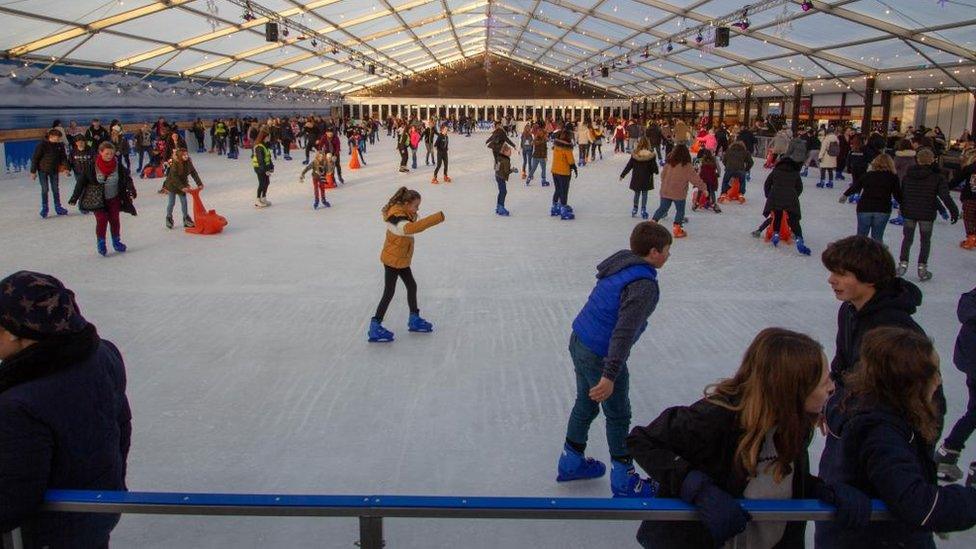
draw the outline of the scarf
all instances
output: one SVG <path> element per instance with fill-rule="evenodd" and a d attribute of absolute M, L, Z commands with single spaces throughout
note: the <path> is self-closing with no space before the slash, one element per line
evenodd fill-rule
<path fill-rule="evenodd" d="M 99 172 L 104 176 L 107 177 L 114 171 L 117 169 L 117 160 L 113 157 L 112 161 L 105 161 L 99 153 L 96 157 L 95 163 Z"/>

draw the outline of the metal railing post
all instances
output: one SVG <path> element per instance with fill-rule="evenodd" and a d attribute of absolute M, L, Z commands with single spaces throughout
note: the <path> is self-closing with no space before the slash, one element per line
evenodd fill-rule
<path fill-rule="evenodd" d="M 383 538 L 383 528 L 382 517 L 375 517 L 359 516 L 360 536 L 359 545 L 360 549 L 382 549 L 384 545 Z"/>
<path fill-rule="evenodd" d="M 13 530 L 2 534 L 2 549 L 23 549 L 22 537 L 20 527 Z"/>

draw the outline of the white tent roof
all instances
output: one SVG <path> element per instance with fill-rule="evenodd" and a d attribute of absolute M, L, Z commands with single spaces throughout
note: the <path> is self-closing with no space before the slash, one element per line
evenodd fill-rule
<path fill-rule="evenodd" d="M 804 12 L 798 0 L 758 0 L 747 6 L 739 0 L 381 0 L 164 0 L 25 0 L 0 4 L 5 24 L 0 46 L 11 57 L 37 61 L 84 64 L 137 72 L 251 84 L 255 83 L 344 94 L 489 52 L 634 97 L 681 93 L 704 99 L 710 90 L 730 97 L 753 85 L 755 96 L 792 94 L 792 83 L 803 78 L 806 93 L 862 89 L 865 75 L 876 74 L 879 89 L 976 88 L 976 0 L 838 0 L 809 2 L 813 8 Z M 712 47 L 714 27 L 732 25 L 729 48 Z M 264 27 L 269 20 L 280 23 L 280 42 L 265 42 Z M 600 77 L 600 66 L 611 68 L 609 78 Z M 734 25 L 747 18 L 748 28 Z"/>

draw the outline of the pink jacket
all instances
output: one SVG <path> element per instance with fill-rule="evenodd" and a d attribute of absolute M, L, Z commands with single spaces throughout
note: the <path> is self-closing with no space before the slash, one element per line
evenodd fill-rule
<path fill-rule="evenodd" d="M 666 163 L 661 175 L 661 188 L 660 193 L 662 198 L 673 200 L 686 200 L 687 196 L 689 183 L 697 187 L 704 192 L 708 192 L 707 187 L 691 164 L 672 166 Z"/>
<path fill-rule="evenodd" d="M 707 134 L 702 138 L 704 143 L 705 148 L 713 152 L 714 153 L 717 148 L 717 140 L 714 134 Z"/>

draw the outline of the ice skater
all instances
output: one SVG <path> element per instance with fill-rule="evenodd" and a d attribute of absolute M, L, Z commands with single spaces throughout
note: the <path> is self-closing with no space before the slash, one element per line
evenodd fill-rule
<path fill-rule="evenodd" d="M 195 226 L 187 211 L 187 202 L 185 190 L 189 187 L 189 180 L 191 176 L 198 188 L 204 188 L 203 183 L 194 166 L 186 149 L 178 149 L 175 153 L 165 180 L 159 194 L 169 194 L 166 212 L 165 224 L 168 229 L 173 229 L 174 221 L 172 215 L 176 199 L 179 198 L 183 217 L 183 228 L 191 228 Z"/>
<path fill-rule="evenodd" d="M 771 222 L 773 226 L 772 245 L 778 246 L 780 239 L 780 231 L 784 213 L 789 227 L 795 237 L 797 250 L 800 254 L 809 256 L 812 252 L 804 243 L 800 223 L 801 213 L 799 197 L 804 187 L 800 174 L 801 164 L 806 160 L 806 147 L 801 143 L 797 145 L 791 144 L 786 154 L 780 156 L 764 184 L 766 199 L 763 215 L 766 219 L 751 235 L 758 239 Z"/>
<path fill-rule="evenodd" d="M 434 146 L 436 153 L 436 160 L 435 171 L 431 182 L 435 184 L 439 183 L 437 177 L 442 165 L 444 169 L 444 182 L 449 184 L 452 180 L 448 174 L 449 160 L 449 141 L 448 128 L 447 124 L 443 124 L 435 141 Z"/>
<path fill-rule="evenodd" d="M 384 266 L 384 292 L 369 327 L 368 342 L 390 342 L 394 340 L 394 333 L 383 327 L 382 322 L 395 291 L 397 278 L 401 279 L 406 287 L 410 314 L 407 329 L 412 332 L 433 332 L 433 325 L 421 317 L 417 301 L 417 285 L 411 272 L 411 263 L 414 247 L 414 235 L 443 222 L 445 218 L 442 211 L 418 220 L 418 213 L 421 202 L 421 195 L 416 191 L 401 186 L 382 209 L 382 217 L 386 225 L 386 237 L 380 259 Z"/>
<path fill-rule="evenodd" d="M 271 202 L 266 197 L 268 188 L 270 184 L 270 175 L 274 170 L 274 165 L 271 157 L 272 155 L 267 143 L 269 135 L 265 129 L 261 129 L 256 137 L 252 152 L 251 161 L 258 180 L 257 196 L 254 206 L 258 208 L 265 208 L 271 206 Z"/>
<path fill-rule="evenodd" d="M 565 441 L 558 463 L 557 481 L 562 482 L 603 477 L 606 472 L 606 464 L 585 456 L 589 428 L 602 406 L 606 419 L 606 433 L 611 459 L 610 485 L 613 496 L 632 497 L 655 497 L 658 485 L 652 480 L 639 478 L 625 441 L 630 427 L 629 374 L 626 362 L 633 346 L 645 330 L 659 300 L 657 272 L 668 261 L 672 236 L 665 228 L 655 222 L 645 221 L 636 225 L 630 236 L 630 249 L 618 251 L 598 265 L 596 284 L 583 308 L 573 322 L 569 350 L 574 365 L 577 391 L 575 403 L 569 417 Z"/>
<path fill-rule="evenodd" d="M 41 208 L 39 214 L 43 219 L 49 215 L 49 207 L 48 198 L 49 192 L 53 194 L 53 203 L 55 211 L 58 216 L 68 215 L 68 211 L 62 207 L 59 186 L 59 172 L 68 172 L 68 160 L 64 145 L 61 141 L 61 133 L 56 129 L 52 129 L 47 132 L 46 139 L 38 143 L 31 158 L 30 171 L 32 179 L 40 178 L 41 196 Z"/>
<path fill-rule="evenodd" d="M 573 134 L 568 130 L 562 130 L 554 141 L 552 175 L 555 189 L 552 200 L 550 215 L 554 217 L 558 216 L 563 220 L 570 220 L 575 219 L 575 214 L 572 208 L 568 204 L 568 195 L 572 173 L 578 177 L 578 170 L 574 160 L 573 146 L 572 142 Z"/>
<path fill-rule="evenodd" d="M 647 210 L 647 202 L 648 192 L 654 188 L 654 175 L 659 172 L 656 156 L 646 137 L 642 137 L 638 141 L 634 151 L 620 175 L 621 182 L 629 172 L 631 176 L 629 188 L 634 192 L 632 218 L 637 215 L 639 201 L 641 217 L 646 220 L 649 216 Z"/>
<path fill-rule="evenodd" d="M 110 225 L 113 248 L 117 253 L 124 253 L 128 248 L 121 240 L 120 212 L 136 215 L 133 201 L 138 195 L 129 172 L 116 157 L 114 145 L 107 141 L 98 146 L 98 152 L 88 174 L 85 177 L 85 184 L 82 190 L 79 201 L 81 209 L 94 213 L 96 220 L 96 240 L 98 253 L 103 256 L 107 255 L 106 230 Z"/>
<path fill-rule="evenodd" d="M 332 154 L 321 151 L 319 151 L 314 158 L 312 162 L 303 169 L 300 175 L 299 182 L 304 184 L 306 174 L 310 171 L 312 172 L 312 181 L 314 196 L 313 209 L 319 209 L 320 203 L 322 207 L 332 207 L 326 198 L 326 191 L 328 179 L 332 177 L 334 182 L 335 160 Z"/>
<path fill-rule="evenodd" d="M 513 169 L 511 165 L 511 156 L 513 152 L 512 147 L 504 146 L 499 154 L 498 159 L 495 165 L 495 177 L 498 188 L 498 193 L 496 207 L 496 214 L 500 216 L 509 216 L 510 212 L 505 207 L 505 199 L 507 195 L 507 181 L 512 173 L 518 173 L 518 169 Z"/>
<path fill-rule="evenodd" d="M 707 187 L 692 166 L 692 160 L 688 147 L 683 144 L 676 144 L 670 153 L 661 175 L 661 198 L 659 207 L 651 217 L 655 222 L 665 217 L 668 213 L 672 204 L 675 206 L 675 215 L 673 227 L 674 238 L 682 238 L 688 235 L 683 229 L 689 182 L 703 192 L 708 192 Z"/>

